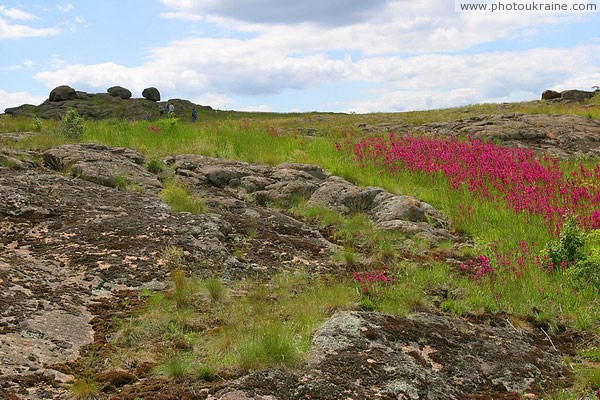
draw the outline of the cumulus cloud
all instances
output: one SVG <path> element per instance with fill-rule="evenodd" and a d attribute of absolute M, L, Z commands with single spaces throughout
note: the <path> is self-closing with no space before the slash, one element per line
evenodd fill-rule
<path fill-rule="evenodd" d="M 19 106 L 23 104 L 32 104 L 36 105 L 42 103 L 46 99 L 45 97 L 32 95 L 26 92 L 14 92 L 10 93 L 0 89 L 0 112 L 3 112 L 7 108 Z"/>
<path fill-rule="evenodd" d="M 349 103 L 347 107 L 357 111 L 398 110 L 442 107 L 476 102 L 512 100 L 536 96 L 542 89 L 576 83 L 578 87 L 597 78 L 600 62 L 591 55 L 599 53 L 600 48 L 591 44 L 573 49 L 535 49 L 507 52 L 476 52 L 476 46 L 501 39 L 521 41 L 542 34 L 544 30 L 589 17 L 581 15 L 530 14 L 526 13 L 493 15 L 455 12 L 453 2 L 392 0 L 370 2 L 360 1 L 305 1 L 293 6 L 271 0 L 237 2 L 210 0 L 161 0 L 171 11 L 161 13 L 160 17 L 206 22 L 246 34 L 237 39 L 193 37 L 174 41 L 164 46 L 151 49 L 143 63 L 129 68 L 115 63 L 63 65 L 50 67 L 34 76 L 50 88 L 62 84 L 103 89 L 119 83 L 137 92 L 151 85 L 159 87 L 165 96 L 174 95 L 194 99 L 201 93 L 218 101 L 220 106 L 234 105 L 236 96 L 256 96 L 276 94 L 285 90 L 315 88 L 320 85 L 344 82 L 367 83 L 371 88 L 368 101 Z M 459 54 L 467 48 L 470 54 Z"/>
<path fill-rule="evenodd" d="M 386 111 L 401 111 L 449 107 L 484 102 L 518 101 L 538 97 L 543 90 L 550 88 L 557 90 L 572 88 L 590 89 L 600 76 L 600 68 L 593 55 L 600 51 L 600 45 L 589 45 L 573 48 L 563 48 L 555 49 L 545 48 L 514 52 L 497 52 L 468 55 L 426 55 L 403 58 L 395 57 L 366 59 L 355 64 L 354 79 L 380 84 L 372 94 L 375 100 L 353 102 L 349 108 L 355 112 Z"/>

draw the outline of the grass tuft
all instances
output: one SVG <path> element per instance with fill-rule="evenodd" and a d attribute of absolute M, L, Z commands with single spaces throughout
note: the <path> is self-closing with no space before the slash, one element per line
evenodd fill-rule
<path fill-rule="evenodd" d="M 94 381 L 88 378 L 84 378 L 76 381 L 70 388 L 72 399 L 77 400 L 95 400 L 99 398 L 100 394 L 99 385 Z"/>
<path fill-rule="evenodd" d="M 169 205 L 173 211 L 180 212 L 188 212 L 194 214 L 201 214 L 207 212 L 207 208 L 203 199 L 198 195 L 189 193 L 186 188 L 176 181 L 171 181 L 168 185 L 159 192 L 159 197 Z"/>

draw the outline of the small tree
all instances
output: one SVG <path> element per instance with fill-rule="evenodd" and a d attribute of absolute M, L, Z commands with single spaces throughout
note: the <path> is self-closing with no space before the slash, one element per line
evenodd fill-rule
<path fill-rule="evenodd" d="M 61 122 L 61 133 L 65 136 L 70 139 L 76 139 L 80 138 L 83 134 L 84 130 L 84 121 L 75 108 L 70 108 L 63 116 Z"/>

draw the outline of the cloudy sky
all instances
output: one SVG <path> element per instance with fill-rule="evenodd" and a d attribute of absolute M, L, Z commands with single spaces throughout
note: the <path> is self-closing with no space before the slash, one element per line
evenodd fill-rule
<path fill-rule="evenodd" d="M 183 98 L 222 109 L 277 111 L 398 111 L 447 107 L 483 102 L 497 102 L 536 99 L 544 89 L 578 88 L 587 90 L 600 83 L 600 1 L 577 1 L 598 5 L 596 12 L 457 12 L 455 0 L 128 0 L 0 1 L 0 110 L 27 102 L 37 104 L 44 101 L 52 87 L 64 84 L 89 92 L 103 92 L 112 85 L 127 86 L 138 98 L 145 87 L 156 86 L 165 98 Z"/>

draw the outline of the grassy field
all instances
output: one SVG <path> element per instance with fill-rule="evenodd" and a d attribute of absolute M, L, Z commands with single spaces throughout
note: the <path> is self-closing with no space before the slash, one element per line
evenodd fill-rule
<path fill-rule="evenodd" d="M 370 165 L 359 166 L 350 155 L 337 151 L 335 145 L 342 133 L 364 123 L 414 124 L 449 121 L 476 115 L 506 112 L 573 114 L 600 120 L 600 101 L 596 99 L 583 105 L 536 102 L 494 105 L 490 104 L 444 110 L 395 114 L 348 115 L 315 113 L 286 115 L 226 112 L 201 113 L 199 123 L 194 124 L 168 119 L 156 121 L 84 121 L 82 136 L 70 139 L 61 134 L 61 122 L 0 117 L 0 132 L 33 131 L 34 135 L 8 145 L 13 147 L 43 149 L 68 142 L 95 143 L 134 148 L 144 154 L 149 168 L 160 168 L 159 158 L 173 154 L 192 153 L 270 165 L 286 162 L 314 163 L 359 185 L 382 187 L 393 193 L 415 196 L 439 209 L 473 245 L 459 250 L 443 243 L 437 250 L 439 255 L 475 260 L 476 267 L 489 262 L 495 272 L 476 277 L 435 257 L 412 257 L 410 251 L 398 252 L 399 238 L 379 233 L 364 215 L 343 216 L 324 209 L 298 204 L 286 211 L 315 224 L 331 227 L 334 236 L 345 245 L 338 259 L 352 266 L 360 254 L 374 258 L 385 276 L 366 288 L 355 275 L 315 276 L 300 271 L 296 274 L 278 275 L 267 282 L 222 282 L 218 276 L 202 281 L 186 274 L 187 268 L 175 248 L 163 256 L 171 261 L 172 290 L 167 293 L 142 293 L 148 304 L 138 316 L 122 324 L 115 346 L 121 349 L 112 361 L 118 367 L 132 358 L 156 360 L 156 354 L 161 354 L 155 373 L 176 379 L 214 379 L 273 365 L 294 366 L 308 349 L 311 333 L 336 310 L 359 308 L 397 314 L 436 308 L 454 315 L 506 314 L 514 325 L 529 329 L 543 329 L 550 334 L 572 329 L 582 331 L 591 339 L 582 345 L 580 355 L 570 360 L 579 372 L 576 387 L 546 398 L 573 399 L 591 395 L 600 385 L 599 343 L 600 297 L 593 257 L 600 259 L 599 232 L 577 232 L 584 242 L 582 249 L 592 264 L 591 279 L 575 280 L 562 270 L 550 272 L 540 267 L 538 258 L 551 246 L 566 245 L 550 233 L 542 217 L 509 211 L 503 202 L 483 199 L 466 190 L 455 190 L 442 175 L 416 172 L 395 173 Z M 206 212 L 202 199 L 192 197 L 172 181 L 160 196 L 177 211 Z M 500 261 L 520 265 L 519 273 L 499 267 Z M 574 161 L 563 161 L 563 169 L 575 168 Z M 305 128 L 316 129 L 316 136 L 303 135 Z M 413 255 L 421 252 L 416 242 Z"/>

